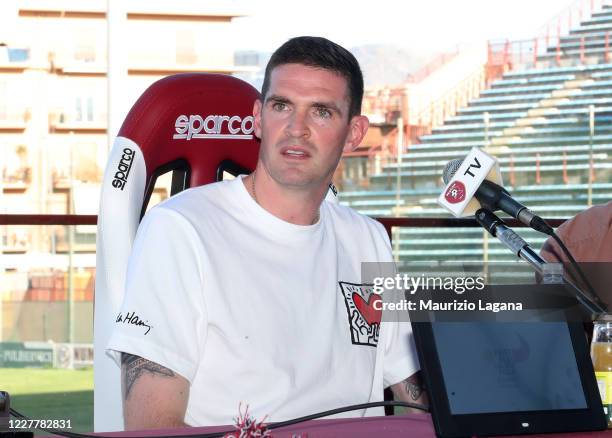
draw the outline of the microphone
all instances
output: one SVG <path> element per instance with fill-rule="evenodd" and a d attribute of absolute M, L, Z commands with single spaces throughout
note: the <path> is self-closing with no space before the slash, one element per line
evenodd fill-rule
<path fill-rule="evenodd" d="M 561 266 L 557 264 L 549 264 L 538 255 L 529 245 L 529 244 L 504 223 L 499 217 L 486 208 L 481 208 L 475 213 L 475 218 L 478 223 L 493 236 L 495 237 L 516 255 L 531 265 L 539 274 L 543 275 L 546 282 L 548 276 L 556 277 L 554 270 L 555 265 Z M 607 307 L 601 300 L 595 291 L 591 287 L 591 298 L 587 295 L 576 285 L 566 280 L 562 274 L 563 269 L 561 268 L 560 277 L 570 288 L 575 297 L 592 315 L 601 315 L 607 312 Z"/>
<path fill-rule="evenodd" d="M 518 257 L 530 263 L 541 275 L 543 271 L 543 266 L 546 262 L 536 253 L 531 248 L 528 243 L 510 228 L 498 217 L 487 208 L 485 207 L 477 211 L 475 217 L 476 221 L 494 237 L 496 237 L 509 249 Z"/>
<path fill-rule="evenodd" d="M 509 192 L 499 185 L 491 181 L 484 179 L 473 195 L 480 203 L 482 207 L 492 211 L 501 210 L 535 230 L 548 235 L 553 235 L 555 230 L 541 218 L 519 202 L 512 198 Z M 445 184 L 449 183 L 463 162 L 463 159 L 455 159 L 448 162 L 443 172 L 443 179 Z"/>
<path fill-rule="evenodd" d="M 589 308 L 603 312 L 606 308 L 569 251 L 547 223 L 513 198 L 501 185 L 501 178 L 497 161 L 494 157 L 474 146 L 464 159 L 451 160 L 446 166 L 443 173 L 443 178 L 446 186 L 438 198 L 437 203 L 448 210 L 456 217 L 462 217 L 474 214 L 477 221 L 497 237 L 517 255 L 536 267 L 539 263 L 538 257 L 525 242 L 503 225 L 503 222 L 493 215 L 492 211 L 500 209 L 535 230 L 551 236 L 555 239 L 569 259 L 595 299 L 595 304 Z M 488 214 L 482 210 L 491 210 Z M 500 183 L 494 183 L 491 179 Z"/>

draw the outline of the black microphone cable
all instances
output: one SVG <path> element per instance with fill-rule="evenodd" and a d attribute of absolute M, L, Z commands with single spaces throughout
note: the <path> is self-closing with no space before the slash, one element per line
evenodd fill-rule
<path fill-rule="evenodd" d="M 317 413 L 285 421 L 267 424 L 265 428 L 271 430 L 296 424 L 340 413 L 369 408 L 383 406 L 400 406 L 413 408 L 429 412 L 429 407 L 413 403 L 398 401 L 382 401 L 380 402 L 373 402 L 347 406 Z M 191 435 L 191 437 L 206 438 L 217 438 L 222 437 L 227 434 L 235 432 L 235 429 L 226 431 L 199 435 Z"/>
<path fill-rule="evenodd" d="M 424 411 L 429 412 L 428 406 L 413 403 L 398 401 L 380 401 L 347 406 L 312 414 L 297 418 L 280 422 L 266 424 L 266 428 L 271 430 L 296 424 L 328 416 L 350 411 L 385 406 L 395 406 L 408 407 Z M 37 428 L 37 430 L 69 438 L 110 438 L 115 436 L 99 434 L 94 435 L 90 434 L 83 434 L 71 432 L 65 430 Z M 198 434 L 170 435 L 174 438 L 211 438 L 222 437 L 227 434 L 235 433 L 237 429 L 232 429 L 224 431 L 202 434 Z M 10 412 L 14 417 L 25 420 L 30 420 L 29 418 L 10 407 Z M 133 438 L 162 438 L 162 436 L 147 435 L 142 437 L 134 435 Z"/>

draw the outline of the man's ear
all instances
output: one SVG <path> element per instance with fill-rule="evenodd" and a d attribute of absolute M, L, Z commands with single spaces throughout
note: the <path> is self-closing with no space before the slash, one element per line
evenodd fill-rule
<path fill-rule="evenodd" d="M 261 139 L 261 118 L 262 102 L 260 99 L 256 99 L 253 106 L 253 116 L 254 120 L 253 121 L 254 133 L 257 138 Z"/>
<path fill-rule="evenodd" d="M 343 152 L 350 152 L 356 149 L 364 138 L 369 126 L 369 120 L 366 116 L 362 115 L 358 115 L 353 117 L 349 123 L 350 124 L 349 131 L 345 144 L 343 148 Z"/>

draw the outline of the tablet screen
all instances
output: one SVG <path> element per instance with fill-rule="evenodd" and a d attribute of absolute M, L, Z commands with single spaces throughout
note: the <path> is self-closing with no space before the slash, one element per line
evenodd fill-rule
<path fill-rule="evenodd" d="M 502 412 L 539 411 L 588 408 L 567 324 L 556 322 L 537 323 L 519 322 L 435 322 L 432 327 L 450 407 L 451 415 Z"/>

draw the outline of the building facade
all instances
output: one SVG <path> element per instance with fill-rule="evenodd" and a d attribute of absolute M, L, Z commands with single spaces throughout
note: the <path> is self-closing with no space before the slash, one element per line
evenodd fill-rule
<path fill-rule="evenodd" d="M 0 214 L 97 214 L 99 190 L 108 151 L 108 104 L 107 1 L 21 0 L 2 5 L 3 25 L 0 34 Z M 0 339 L 65 341 L 65 305 L 45 305 L 51 302 L 66 302 L 69 293 L 71 300 L 91 302 L 82 311 L 91 313 L 95 264 L 95 226 L 27 226 L 0 226 L 0 266 L 2 303 L 0 318 Z M 122 1 L 120 6 L 126 15 L 121 21 L 119 41 L 126 64 L 120 104 L 128 110 L 148 86 L 164 76 L 184 72 L 204 72 L 232 74 L 246 70 L 234 64 L 234 51 L 229 42 L 233 19 L 244 14 L 244 8 L 238 1 L 206 2 L 178 0 L 173 2 L 149 1 Z M 87 316 L 78 330 L 81 342 L 91 342 L 91 319 Z M 55 311 L 46 318 L 30 318 L 30 324 L 19 323 L 20 314 L 39 315 Z M 161 186 L 154 196 L 158 201 L 169 194 Z M 16 310 L 25 302 L 32 302 L 32 308 Z"/>

